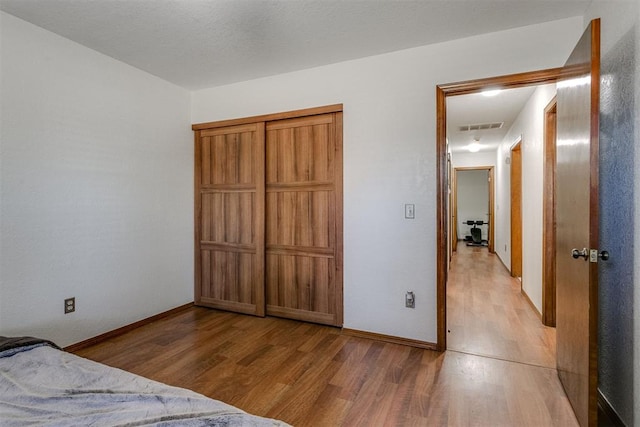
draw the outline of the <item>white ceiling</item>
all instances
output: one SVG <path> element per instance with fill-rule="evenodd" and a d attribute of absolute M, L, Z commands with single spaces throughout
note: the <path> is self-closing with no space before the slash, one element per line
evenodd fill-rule
<path fill-rule="evenodd" d="M 468 95 L 447 97 L 447 136 L 452 153 L 466 151 L 466 147 L 477 138 L 482 147 L 481 151 L 495 150 L 498 146 L 536 88 L 535 86 L 526 87 L 501 91 L 497 96 L 487 97 L 479 93 Z M 502 128 L 489 130 L 459 131 L 460 126 L 474 124 L 494 123 L 496 122 L 504 122 Z"/>
<path fill-rule="evenodd" d="M 413 47 L 574 16 L 582 15 L 592 0 L 284 0 L 0 0 L 0 9 L 88 47 L 188 89 L 198 89 L 282 73 Z"/>
<path fill-rule="evenodd" d="M 377 54 L 564 18 L 583 15 L 592 0 L 239 0 L 0 0 L 0 10 L 6 12 L 187 89 L 199 89 L 283 73 Z M 476 94 L 448 98 L 447 104 L 448 137 L 452 152 L 462 151 L 477 136 L 484 149 L 494 151 L 535 88 L 506 90 L 493 99 Z M 460 125 L 505 121 L 502 130 L 462 132 L 456 130 Z"/>

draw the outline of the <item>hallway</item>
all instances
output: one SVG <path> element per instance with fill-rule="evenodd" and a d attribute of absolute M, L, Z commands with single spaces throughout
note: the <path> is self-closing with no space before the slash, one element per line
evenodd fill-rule
<path fill-rule="evenodd" d="M 521 291 L 519 280 L 512 278 L 497 256 L 489 253 L 486 247 L 469 247 L 461 242 L 453 256 L 447 290 L 447 303 L 448 349 L 465 353 L 549 368 L 555 368 L 555 329 L 543 325 L 538 314 Z"/>

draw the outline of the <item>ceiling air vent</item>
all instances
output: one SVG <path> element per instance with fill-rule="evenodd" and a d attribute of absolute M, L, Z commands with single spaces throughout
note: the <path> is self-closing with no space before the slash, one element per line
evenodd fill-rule
<path fill-rule="evenodd" d="M 482 130 L 501 129 L 505 122 L 496 122 L 494 123 L 490 123 L 472 124 L 459 126 L 459 132 L 473 131 Z"/>

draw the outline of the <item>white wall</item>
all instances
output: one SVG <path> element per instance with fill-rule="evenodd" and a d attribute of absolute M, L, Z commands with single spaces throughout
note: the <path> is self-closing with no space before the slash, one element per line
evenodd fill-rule
<path fill-rule="evenodd" d="M 496 252 L 506 266 L 510 267 L 511 250 L 510 245 L 510 164 L 506 165 L 505 158 L 509 156 L 511 147 L 521 138 L 522 168 L 522 283 L 523 289 L 540 312 L 542 304 L 542 236 L 543 188 L 544 110 L 555 94 L 555 85 L 538 86 L 507 133 L 499 149 L 496 170 L 496 179 L 498 183 L 496 197 L 499 208 L 496 212 Z"/>
<path fill-rule="evenodd" d="M 277 112 L 337 103 L 344 103 L 344 293 L 345 327 L 432 342 L 436 342 L 436 229 L 435 85 L 444 83 L 555 67 L 563 64 L 582 31 L 582 17 L 563 20 L 391 53 L 277 76 L 197 91 L 192 94 L 192 119 L 194 123 Z M 404 295 L 407 290 L 416 291 L 416 309 L 404 308 Z M 404 220 L 404 203 L 416 203 L 416 220 Z"/>
<path fill-rule="evenodd" d="M 476 167 L 495 166 L 497 153 L 496 149 L 495 150 L 481 151 L 476 153 L 464 152 L 456 152 L 452 153 L 451 158 L 452 168 L 461 167 Z"/>
<path fill-rule="evenodd" d="M 187 91 L 6 14 L 1 12 L 1 75 L 0 240 L 0 335 L 28 334 L 49 338 L 64 346 L 122 326 L 193 300 L 193 152 L 190 125 L 190 97 Z M 77 309 L 75 313 L 63 315 L 63 299 L 76 296 Z"/>
<path fill-rule="evenodd" d="M 471 229 L 474 227 L 466 224 L 467 219 L 475 221 L 481 220 L 488 224 L 480 225 L 475 225 L 475 227 L 480 228 L 482 239 L 488 240 L 489 204 L 489 172 L 486 170 L 458 170 L 456 176 L 457 204 L 457 211 L 458 219 L 457 229 L 458 239 L 462 239 L 466 236 L 471 236 Z"/>
<path fill-rule="evenodd" d="M 511 234 L 510 227 L 510 209 L 511 203 L 510 188 L 510 164 L 506 164 L 507 158 L 510 158 L 510 152 L 511 146 L 519 140 L 519 135 L 514 141 L 508 140 L 503 141 L 496 152 L 495 186 L 495 233 L 494 237 L 495 243 L 495 252 L 500 258 L 507 269 L 511 269 L 511 246 L 510 238 Z"/>

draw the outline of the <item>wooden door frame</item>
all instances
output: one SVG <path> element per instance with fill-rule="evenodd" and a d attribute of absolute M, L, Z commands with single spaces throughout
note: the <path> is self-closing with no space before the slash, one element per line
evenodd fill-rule
<path fill-rule="evenodd" d="M 448 272 L 447 267 L 448 223 L 450 219 L 446 201 L 448 196 L 447 179 L 447 156 L 446 131 L 447 117 L 446 98 L 450 96 L 456 96 L 477 93 L 485 89 L 505 89 L 553 83 L 562 78 L 578 74 L 564 68 L 549 69 L 459 82 L 436 85 L 436 178 L 437 182 L 436 207 L 437 224 L 436 263 L 437 267 L 436 276 L 437 304 L 437 349 L 443 351 L 447 349 L 446 340 L 447 329 L 446 316 L 446 297 Z"/>
<path fill-rule="evenodd" d="M 510 156 L 511 160 L 510 165 L 510 243 L 510 272 L 512 277 L 518 278 L 522 279 L 523 257 L 522 256 L 523 249 L 522 226 L 522 202 L 523 198 L 522 193 L 522 136 L 510 147 Z M 522 281 L 521 279 L 520 284 L 522 292 Z"/>
<path fill-rule="evenodd" d="M 542 263 L 543 273 L 542 278 L 543 282 L 542 291 L 542 321 L 544 325 L 554 327 L 556 323 L 556 298 L 555 265 L 556 250 L 555 241 L 555 183 L 556 161 L 556 141 L 557 127 L 556 123 L 557 101 L 555 95 L 545 108 L 544 113 L 544 134 L 543 183 L 543 189 L 545 196 L 543 200 L 543 259 Z"/>
<path fill-rule="evenodd" d="M 495 201 L 494 166 L 476 166 L 472 167 L 454 167 L 454 178 L 453 195 L 452 199 L 456 202 L 453 203 L 452 216 L 454 223 L 454 228 L 457 228 L 457 205 L 458 207 L 457 199 L 458 185 L 457 187 L 458 176 L 458 172 L 463 171 L 487 171 L 488 175 L 488 181 L 489 217 L 488 249 L 489 253 L 495 253 L 494 246 L 494 211 Z"/>

